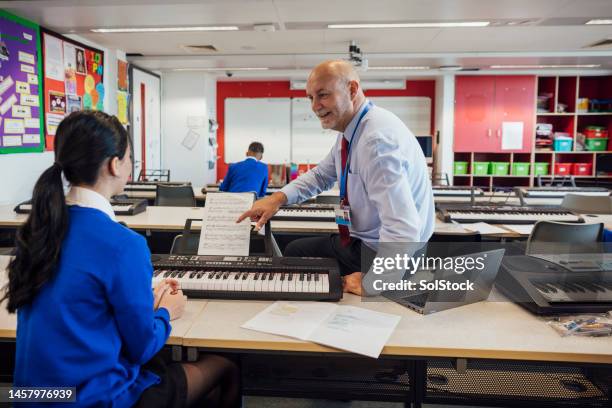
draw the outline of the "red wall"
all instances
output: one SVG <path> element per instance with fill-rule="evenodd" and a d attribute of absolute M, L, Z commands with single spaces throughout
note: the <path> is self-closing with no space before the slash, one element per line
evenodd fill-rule
<path fill-rule="evenodd" d="M 224 133 L 225 117 L 224 107 L 226 98 L 237 98 L 241 97 L 248 98 L 293 97 L 306 97 L 305 90 L 290 90 L 290 81 L 251 81 L 229 82 L 218 81 L 216 98 L 218 129 L 217 133 L 218 147 L 217 174 L 217 180 L 221 179 L 225 176 L 228 166 L 224 158 L 224 147 L 225 137 Z M 431 98 L 432 113 L 431 118 L 431 127 L 432 133 L 434 128 L 435 114 L 435 80 L 406 80 L 406 89 L 402 90 L 369 90 L 365 92 L 365 96 L 419 96 Z"/>

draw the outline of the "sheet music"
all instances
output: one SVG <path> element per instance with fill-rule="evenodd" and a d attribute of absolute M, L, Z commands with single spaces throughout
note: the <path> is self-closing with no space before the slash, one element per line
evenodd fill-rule
<path fill-rule="evenodd" d="M 302 340 L 310 341 L 367 356 L 377 358 L 401 319 L 399 316 L 351 306 L 339 306 L 335 304 L 316 302 L 276 302 L 242 325 L 243 328 L 296 338 Z"/>
<path fill-rule="evenodd" d="M 240 215 L 251 208 L 254 198 L 254 193 L 229 193 L 222 192 L 207 194 L 199 246 L 197 255 L 225 255 L 248 256 L 249 252 L 250 234 L 251 226 L 248 218 L 237 225 L 236 221 Z"/>

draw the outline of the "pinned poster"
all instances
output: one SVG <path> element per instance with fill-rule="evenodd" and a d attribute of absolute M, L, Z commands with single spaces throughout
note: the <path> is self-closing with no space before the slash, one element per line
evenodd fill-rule
<path fill-rule="evenodd" d="M 50 135 L 55 136 L 57 128 L 63 119 L 64 115 L 49 113 L 48 113 L 44 116 L 46 116 L 46 123 L 47 133 Z"/>
<path fill-rule="evenodd" d="M 38 85 L 39 81 L 38 80 L 38 76 L 34 74 L 28 73 L 27 76 L 27 83 L 29 84 Z"/>
<path fill-rule="evenodd" d="M 18 54 L 18 61 L 23 62 L 29 64 L 35 64 L 35 58 L 33 54 L 21 51 L 19 51 Z"/>
<path fill-rule="evenodd" d="M 64 71 L 62 43 L 63 42 L 59 39 L 44 33 L 44 44 L 45 66 L 45 74 L 47 78 L 53 79 L 59 81 L 63 81 L 64 77 Z"/>
<path fill-rule="evenodd" d="M 82 110 L 82 98 L 79 96 L 71 95 L 67 95 L 67 113 L 71 113 L 73 112 Z"/>
<path fill-rule="evenodd" d="M 523 130 L 524 126 L 523 122 L 502 122 L 502 150 L 519 150 L 523 148 Z"/>
<path fill-rule="evenodd" d="M 25 131 L 24 124 L 24 120 L 22 119 L 16 119 L 8 118 L 4 120 L 4 133 L 9 134 L 23 134 Z"/>
<path fill-rule="evenodd" d="M 32 115 L 31 111 L 31 107 L 29 106 L 13 105 L 12 108 L 12 116 L 15 118 L 30 118 Z"/>
<path fill-rule="evenodd" d="M 30 94 L 30 87 L 28 83 L 27 82 L 17 81 L 16 80 L 15 86 L 16 92 L 19 93 L 26 94 Z"/>
<path fill-rule="evenodd" d="M 24 106 L 33 106 L 38 107 L 39 105 L 39 96 L 37 95 L 24 94 L 20 94 L 20 104 Z"/>
<path fill-rule="evenodd" d="M 117 94 L 117 116 L 119 120 L 122 124 L 128 124 L 128 95 L 126 92 L 118 91 Z"/>
<path fill-rule="evenodd" d="M 87 74 L 86 67 L 85 56 L 85 52 L 83 49 L 75 47 L 76 65 L 76 72 L 79 74 L 85 75 Z"/>
<path fill-rule="evenodd" d="M 21 72 L 23 72 L 33 74 L 35 73 L 35 68 L 32 66 L 24 64 L 21 64 L 20 67 Z"/>
<path fill-rule="evenodd" d="M 15 83 L 10 75 L 5 78 L 0 83 L 0 95 L 1 95 L 9 89 Z"/>
<path fill-rule="evenodd" d="M 49 93 L 49 108 L 51 112 L 60 113 L 66 113 L 66 98 L 65 94 L 57 92 L 51 91 Z"/>
<path fill-rule="evenodd" d="M 17 102 L 17 97 L 13 93 L 8 99 L 4 100 L 0 106 L 0 114 L 4 115 L 12 106 L 14 104 Z"/>
<path fill-rule="evenodd" d="M 21 135 L 12 135 L 10 136 L 4 136 L 3 141 L 3 146 L 6 147 L 17 147 L 22 146 L 22 139 Z M 40 135 L 39 138 L 40 140 Z"/>
<path fill-rule="evenodd" d="M 124 92 L 128 90 L 128 64 L 126 61 L 118 60 L 118 70 L 117 74 L 118 82 L 118 90 L 120 91 L 124 91 Z"/>
<path fill-rule="evenodd" d="M 39 129 L 40 127 L 40 122 L 39 118 L 25 118 L 24 121 L 24 126 L 27 130 L 28 128 L 32 129 Z"/>

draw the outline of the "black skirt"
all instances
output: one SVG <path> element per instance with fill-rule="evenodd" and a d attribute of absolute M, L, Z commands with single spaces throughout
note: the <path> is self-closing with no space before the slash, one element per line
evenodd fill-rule
<path fill-rule="evenodd" d="M 134 406 L 137 408 L 153 408 L 160 407 L 183 408 L 187 406 L 187 382 L 185 373 L 181 363 L 171 361 L 168 351 L 163 349 L 140 369 L 144 370 L 148 370 L 159 376 L 161 380 L 160 383 L 154 385 L 144 390 L 140 398 Z"/>

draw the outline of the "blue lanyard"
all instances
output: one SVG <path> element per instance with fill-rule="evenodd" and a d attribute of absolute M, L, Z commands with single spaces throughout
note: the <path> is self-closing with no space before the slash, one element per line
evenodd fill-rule
<path fill-rule="evenodd" d="M 351 146 L 360 123 L 363 118 L 374 104 L 372 102 L 368 102 L 360 115 L 352 133 L 347 149 L 347 159 L 346 164 L 341 174 L 340 187 L 340 199 L 342 200 L 346 197 L 347 183 L 347 179 L 348 171 L 350 163 L 350 152 Z"/>

